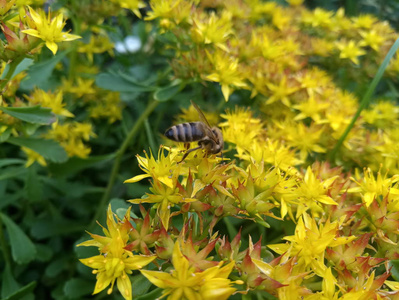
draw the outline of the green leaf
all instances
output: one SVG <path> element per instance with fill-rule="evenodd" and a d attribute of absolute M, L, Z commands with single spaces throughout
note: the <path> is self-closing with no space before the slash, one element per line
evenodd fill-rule
<path fill-rule="evenodd" d="M 115 153 L 105 155 L 97 156 L 91 156 L 85 159 L 74 157 L 70 158 L 67 162 L 60 164 L 50 164 L 49 169 L 52 174 L 56 176 L 65 176 L 69 175 L 98 164 L 107 162 L 115 157 Z"/>
<path fill-rule="evenodd" d="M 96 78 L 96 85 L 103 89 L 108 90 L 120 92 L 148 92 L 154 90 L 154 87 L 150 86 L 147 86 L 137 82 L 134 78 L 124 75 L 112 73 L 100 73 Z"/>
<path fill-rule="evenodd" d="M 45 270 L 44 275 L 50 278 L 54 278 L 67 269 L 69 261 L 67 257 L 65 256 L 61 256 L 58 258 L 54 257 L 48 265 L 47 263 L 47 266 Z"/>
<path fill-rule="evenodd" d="M 43 200 L 42 195 L 42 183 L 39 176 L 38 177 L 37 171 L 34 165 L 33 165 L 28 168 L 27 173 L 27 177 L 25 183 L 25 188 L 27 195 L 28 200 L 32 203 L 40 202 Z"/>
<path fill-rule="evenodd" d="M 12 128 L 13 127 L 8 127 L 5 131 L 0 134 L 0 143 L 1 143 L 7 140 L 11 134 Z"/>
<path fill-rule="evenodd" d="M 2 21 L 3 23 L 7 23 L 7 21 L 9 21 L 13 19 L 18 17 L 18 19 L 20 15 L 18 11 L 13 13 L 9 11 L 5 16 L 2 16 Z"/>
<path fill-rule="evenodd" d="M 16 281 L 12 272 L 9 265 L 7 263 L 3 271 L 1 285 L 1 299 L 3 299 L 9 296 L 10 296 L 19 290 L 20 286 L 17 281 Z"/>
<path fill-rule="evenodd" d="M 183 89 L 185 85 L 183 84 L 181 80 L 175 80 L 169 85 L 165 87 L 158 88 L 155 92 L 154 94 L 154 98 L 158 101 L 163 102 L 167 101 L 171 99 Z"/>
<path fill-rule="evenodd" d="M 31 138 L 15 137 L 11 137 L 6 141 L 12 144 L 29 148 L 29 149 L 33 150 L 41 155 L 45 158 L 53 162 L 61 163 L 67 161 L 68 157 L 65 151 L 56 141 L 43 139 Z"/>
<path fill-rule="evenodd" d="M 391 274 L 395 281 L 399 281 L 399 260 L 391 260 L 390 263 L 392 266 Z"/>
<path fill-rule="evenodd" d="M 26 70 L 31 66 L 34 61 L 33 59 L 25 58 L 19 63 L 15 69 L 15 70 L 10 79 L 10 80 L 20 73 Z M 7 74 L 10 67 L 10 64 L 6 64 L 6 66 L 3 72 L 0 77 L 0 79 L 4 79 L 5 75 Z M 5 18 L 1 21 L 5 22 Z"/>
<path fill-rule="evenodd" d="M 138 297 L 133 300 L 150 300 L 157 299 L 162 295 L 163 289 L 159 288 L 157 288 L 152 291 L 144 295 Z"/>
<path fill-rule="evenodd" d="M 27 107 L 4 107 L 0 106 L 0 110 L 7 114 L 12 116 L 23 121 L 35 124 L 47 125 L 53 123 L 56 119 L 54 115 L 49 108 L 44 108 L 38 105 L 37 106 Z"/>
<path fill-rule="evenodd" d="M 34 61 L 33 59 L 25 58 L 19 63 L 15 69 L 15 70 L 10 79 L 10 80 L 20 73 L 26 70 L 32 65 Z M 10 64 L 7 64 L 0 78 L 0 79 L 4 79 L 5 75 L 7 74 L 10 67 Z M 5 22 L 5 18 L 1 21 Z M 12 15 L 14 15 L 13 13 Z M 18 13 L 17 14 L 18 16 Z"/>
<path fill-rule="evenodd" d="M 21 89 L 26 90 L 31 90 L 35 87 L 38 87 L 42 89 L 47 90 L 48 85 L 52 74 L 55 67 L 66 55 L 71 49 L 65 51 L 59 52 L 49 60 L 37 63 L 30 67 L 27 77 L 21 82 Z"/>
<path fill-rule="evenodd" d="M 0 175 L 0 181 L 3 180 L 11 178 L 17 177 L 25 173 L 28 170 L 23 166 L 21 167 L 11 167 L 1 170 Z"/>
<path fill-rule="evenodd" d="M 21 288 L 17 291 L 11 295 L 5 298 L 2 299 L 4 300 L 21 300 L 26 296 L 33 292 L 34 288 L 35 288 L 37 283 L 36 281 L 33 281 Z"/>
<path fill-rule="evenodd" d="M 24 264 L 28 263 L 33 260 L 36 256 L 37 251 L 34 244 L 18 225 L 14 223 L 11 219 L 4 214 L 0 213 L 0 217 L 5 226 L 7 230 L 11 246 L 12 256 L 14 260 L 19 264 Z"/>
<path fill-rule="evenodd" d="M 127 210 L 131 205 L 123 199 L 116 198 L 112 198 L 110 201 L 110 204 L 113 212 L 115 212 L 120 219 L 123 219 L 125 215 Z M 138 218 L 138 217 L 132 210 L 130 213 L 130 216 L 134 218 Z"/>
<path fill-rule="evenodd" d="M 152 285 L 152 283 L 144 276 L 140 274 L 135 276 L 134 275 L 131 279 L 132 285 L 133 286 L 132 293 L 133 298 L 144 295 L 146 294 Z"/>
<path fill-rule="evenodd" d="M 76 232 L 82 232 L 85 230 L 85 226 L 80 223 L 77 223 L 76 220 L 69 220 L 65 218 L 59 217 L 57 219 L 48 217 L 36 220 L 35 219 L 35 223 L 31 225 L 31 235 L 37 239 L 43 239 L 56 236 L 57 237 L 70 234 Z"/>
<path fill-rule="evenodd" d="M 11 159 L 5 158 L 4 159 L 0 159 L 0 168 L 2 167 L 11 165 L 16 164 L 20 165 L 25 163 L 25 160 L 20 159 L 16 159 L 10 158 Z"/>
<path fill-rule="evenodd" d="M 93 286 L 93 282 L 88 280 L 77 278 L 73 278 L 69 280 L 68 280 L 65 285 L 63 290 L 64 290 L 65 295 L 72 299 L 76 299 L 81 298 L 92 293 L 94 288 Z"/>

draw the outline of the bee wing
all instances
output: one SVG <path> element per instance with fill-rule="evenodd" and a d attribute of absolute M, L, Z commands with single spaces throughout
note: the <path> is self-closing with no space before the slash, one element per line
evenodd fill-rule
<path fill-rule="evenodd" d="M 219 142 L 217 138 L 214 134 L 208 121 L 203 113 L 196 103 L 194 103 L 191 99 L 190 101 L 193 106 L 197 111 L 199 115 L 200 121 L 205 124 L 207 130 L 209 134 L 209 136 L 215 143 L 219 144 Z"/>
<path fill-rule="evenodd" d="M 211 127 L 202 111 L 201 110 L 196 103 L 194 103 L 191 99 L 190 101 L 191 103 L 197 111 L 199 115 L 200 121 L 201 121 L 210 129 Z"/>

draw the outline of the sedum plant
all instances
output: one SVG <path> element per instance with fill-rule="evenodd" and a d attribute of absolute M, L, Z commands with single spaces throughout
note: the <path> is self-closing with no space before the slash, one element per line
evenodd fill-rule
<path fill-rule="evenodd" d="M 399 67 L 397 33 L 392 25 L 370 14 L 347 15 L 344 9 L 307 8 L 302 0 L 278 1 L 243 0 L 223 1 L 174 0 L 128 1 L 16 1 L 0 0 L 1 51 L 0 174 L 0 242 L 3 258 L 0 292 L 3 299 L 56 298 L 61 299 L 284 299 L 399 299 L 398 266 L 399 186 L 397 82 Z M 209 123 L 221 129 L 225 145 L 222 153 L 211 154 L 201 147 L 188 153 L 198 142 L 180 143 L 168 140 L 159 134 L 172 125 L 198 121 L 202 118 L 190 100 L 199 105 Z"/>

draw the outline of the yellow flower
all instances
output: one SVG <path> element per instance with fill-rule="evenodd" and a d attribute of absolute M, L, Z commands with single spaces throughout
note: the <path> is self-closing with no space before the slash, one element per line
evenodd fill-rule
<path fill-rule="evenodd" d="M 295 231 L 295 235 L 283 238 L 291 243 L 289 244 L 282 244 L 268 245 L 268 247 L 279 254 L 282 254 L 290 249 L 292 256 L 296 255 L 298 258 L 298 267 L 303 271 L 313 270 L 319 276 L 324 277 L 327 270 L 324 260 L 325 252 L 327 247 L 334 247 L 349 243 L 354 240 L 357 236 L 345 236 L 339 237 L 339 228 L 342 224 L 345 218 L 345 216 L 338 221 L 331 222 L 328 219 L 325 223 L 317 224 L 315 219 L 304 213 L 301 218 L 299 218 Z"/>
<path fill-rule="evenodd" d="M 319 145 L 321 136 L 324 132 L 323 128 L 313 124 L 313 122 L 309 127 L 301 122 L 291 126 L 289 132 L 287 129 L 287 136 L 286 138 L 290 145 L 297 148 L 299 151 L 301 161 L 305 161 L 310 153 L 313 152 L 322 153 L 327 152 L 325 148 Z"/>
<path fill-rule="evenodd" d="M 399 119 L 398 120 L 399 111 L 399 107 L 395 105 L 396 104 L 390 101 L 382 100 L 374 104 L 368 109 L 362 111 L 362 116 L 365 122 L 373 125 L 378 128 L 383 128 L 386 133 L 388 128 L 397 128 Z"/>
<path fill-rule="evenodd" d="M 45 138 L 57 140 L 66 151 L 69 156 L 77 156 L 82 158 L 86 158 L 90 153 L 91 149 L 83 143 L 83 140 L 88 140 L 92 137 L 97 136 L 93 133 L 91 124 L 87 123 L 71 122 L 61 124 L 58 122 L 54 122 L 51 129 L 45 134 Z"/>
<path fill-rule="evenodd" d="M 277 6 L 273 13 L 272 17 L 272 21 L 273 25 L 277 27 L 280 31 L 281 30 L 289 26 L 290 25 L 290 21 L 292 17 L 286 12 L 288 11 L 278 7 Z"/>
<path fill-rule="evenodd" d="M 234 87 L 244 88 L 248 85 L 244 82 L 244 77 L 239 69 L 238 60 L 220 51 L 217 51 L 211 55 L 208 51 L 207 54 L 209 59 L 212 63 L 214 68 L 213 73 L 205 77 L 205 79 L 211 81 L 220 83 L 223 95 L 226 102 L 227 102 L 231 94 Z"/>
<path fill-rule="evenodd" d="M 317 211 L 322 209 L 319 207 L 320 203 L 330 205 L 339 205 L 331 197 L 327 195 L 330 187 L 337 177 L 337 176 L 332 177 L 324 181 L 322 181 L 316 177 L 311 168 L 312 167 L 308 167 L 306 173 L 304 177 L 303 182 L 299 183 L 298 188 L 293 192 L 297 197 L 299 202 L 298 204 L 297 217 L 303 214 L 306 210 L 311 209 Z"/>
<path fill-rule="evenodd" d="M 318 28 L 318 27 L 328 29 L 332 29 L 333 25 L 332 19 L 333 15 L 333 12 L 321 9 L 322 8 L 316 8 L 314 11 L 310 12 L 306 10 L 304 10 L 302 18 L 302 22 L 313 27 Z"/>
<path fill-rule="evenodd" d="M 373 25 L 377 22 L 378 22 L 378 18 L 370 14 L 363 14 L 365 15 L 361 15 L 352 19 L 353 22 L 355 27 L 357 28 L 364 29 L 371 29 Z"/>
<path fill-rule="evenodd" d="M 173 176 L 173 180 L 172 187 L 168 187 L 155 178 L 150 189 L 153 194 L 147 194 L 147 198 L 133 199 L 127 201 L 137 204 L 144 203 L 155 203 L 154 208 L 157 208 L 157 213 L 162 222 L 163 226 L 167 229 L 169 228 L 170 218 L 171 213 L 170 211 L 173 206 L 177 204 L 182 204 L 197 201 L 197 199 L 193 198 L 186 198 L 182 196 L 179 192 L 178 188 L 176 186 L 178 173 L 177 176 Z"/>
<path fill-rule="evenodd" d="M 287 82 L 287 77 L 283 76 L 281 79 L 279 84 L 270 83 L 266 83 L 266 84 L 270 91 L 271 96 L 268 99 L 266 103 L 269 104 L 274 103 L 272 102 L 280 101 L 285 105 L 289 107 L 291 105 L 290 103 L 289 96 L 298 90 L 298 86 L 293 86 L 292 81 Z"/>
<path fill-rule="evenodd" d="M 233 261 L 223 267 L 222 262 L 217 266 L 209 268 L 202 272 L 194 272 L 194 268 L 189 266 L 189 262 L 182 253 L 180 248 L 179 241 L 175 241 L 172 258 L 173 270 L 170 272 L 160 272 L 156 271 L 140 270 L 143 275 L 151 282 L 155 285 L 163 289 L 163 297 L 168 296 L 168 300 L 199 300 L 203 299 L 212 300 L 219 300 L 228 299 L 236 289 L 231 286 L 232 282 L 228 278 L 235 264 Z"/>
<path fill-rule="evenodd" d="M 110 55 L 113 55 L 113 51 L 114 45 L 110 40 L 107 35 L 103 34 L 99 35 L 93 35 L 95 34 L 91 35 L 89 43 L 86 44 L 82 42 L 78 48 L 78 52 L 86 54 L 90 63 L 94 62 L 93 61 L 93 55 L 96 54 L 103 53 L 107 51 Z"/>
<path fill-rule="evenodd" d="M 363 38 L 364 39 L 360 41 L 359 45 L 364 47 L 367 46 L 371 47 L 373 50 L 378 51 L 386 39 L 386 38 L 383 34 L 379 33 L 375 30 L 368 30 L 366 31 L 361 31 L 360 34 Z"/>
<path fill-rule="evenodd" d="M 57 53 L 58 47 L 57 43 L 64 41 L 70 41 L 81 38 L 80 36 L 67 33 L 68 32 L 62 32 L 62 30 L 65 25 L 65 21 L 63 21 L 63 14 L 61 13 L 52 19 L 50 11 L 46 18 L 45 12 L 40 9 L 39 14 L 30 7 L 29 6 L 30 20 L 28 17 L 28 22 L 31 29 L 23 30 L 22 32 L 36 37 L 42 39 L 46 44 L 47 48 L 51 50 L 55 54 Z"/>
<path fill-rule="evenodd" d="M 84 259 L 79 260 L 87 266 L 94 269 L 92 274 L 96 274 L 97 282 L 93 294 L 97 294 L 111 284 L 111 286 L 107 291 L 108 295 L 112 293 L 113 287 L 116 280 L 117 286 L 123 297 L 127 300 L 132 299 L 132 285 L 128 274 L 132 274 L 132 271 L 140 269 L 153 261 L 157 256 L 147 256 L 133 255 L 133 253 L 124 249 L 128 239 L 130 212 L 129 208 L 122 223 L 119 219 L 115 221 L 110 205 L 107 212 L 107 225 L 108 229 L 104 229 L 106 237 L 92 234 L 93 239 L 82 243 L 76 246 L 98 246 L 101 254 L 99 255 Z"/>
<path fill-rule="evenodd" d="M 111 124 L 118 120 L 122 120 L 122 112 L 123 104 L 120 98 L 120 94 L 117 92 L 107 92 L 104 96 L 99 98 L 97 102 L 92 102 L 93 105 L 89 108 L 91 118 L 107 118 L 109 123 Z"/>
<path fill-rule="evenodd" d="M 184 20 L 190 16 L 192 6 L 193 2 L 192 1 L 172 0 L 151 0 L 150 4 L 152 11 L 149 11 L 145 20 L 153 20 L 160 17 L 161 21 L 160 24 L 162 28 L 168 28 L 180 23 Z"/>
<path fill-rule="evenodd" d="M 87 95 L 91 95 L 95 94 L 96 91 L 93 85 L 95 81 L 94 79 L 84 79 L 80 77 L 78 77 L 76 81 L 76 85 L 71 85 L 66 81 L 64 81 L 64 86 L 65 84 L 64 91 L 67 92 L 77 95 L 75 96 L 79 98 Z"/>
<path fill-rule="evenodd" d="M 226 41 L 231 34 L 232 30 L 231 14 L 224 10 L 220 17 L 217 17 L 215 13 L 211 13 L 209 17 L 207 16 L 204 21 L 203 18 L 193 18 L 192 36 L 194 42 L 208 44 L 213 44 L 225 51 L 228 52 L 228 48 L 226 46 Z"/>
<path fill-rule="evenodd" d="M 48 165 L 47 164 L 43 156 L 33 150 L 30 149 L 25 147 L 21 147 L 21 150 L 26 153 L 27 157 L 28 158 L 26 164 L 25 162 L 25 167 L 27 167 L 27 168 L 37 161 L 40 165 L 44 166 Z"/>
<path fill-rule="evenodd" d="M 63 92 L 59 91 L 54 93 L 44 91 L 40 89 L 36 88 L 30 96 L 25 96 L 28 100 L 30 102 L 34 104 L 39 104 L 43 107 L 49 107 L 54 114 L 63 116 L 68 117 L 74 117 L 74 115 L 63 107 L 66 105 L 63 101 Z"/>
<path fill-rule="evenodd" d="M 336 46 L 339 51 L 340 49 L 340 56 L 338 56 L 342 59 L 350 59 L 354 64 L 358 65 L 359 63 L 358 56 L 361 56 L 366 54 L 366 52 L 360 47 L 360 43 L 355 44 L 355 41 L 351 40 L 348 42 L 343 41 L 337 42 L 336 41 Z"/>
<path fill-rule="evenodd" d="M 180 174 L 180 164 L 177 164 L 174 158 L 176 155 L 176 153 L 169 152 L 165 157 L 164 151 L 164 147 L 160 147 L 158 153 L 158 157 L 157 161 L 150 150 L 150 157 L 144 150 L 145 157 L 140 156 L 136 155 L 139 165 L 139 167 L 147 174 L 137 175 L 124 181 L 124 183 L 134 183 L 140 181 L 145 178 L 151 177 L 159 181 L 164 184 L 170 188 L 174 188 L 174 183 L 172 173 Z"/>
<path fill-rule="evenodd" d="M 337 278 L 333 276 L 331 269 L 332 268 L 328 268 L 325 273 L 324 276 L 322 286 L 322 291 L 316 294 L 313 294 L 309 296 L 304 297 L 305 300 L 338 300 L 338 296 L 339 292 L 335 292 L 335 288 L 337 284 Z M 345 298 L 341 298 L 339 299 L 343 299 Z"/>
<path fill-rule="evenodd" d="M 320 114 L 324 112 L 330 105 L 330 104 L 326 102 L 316 101 L 315 97 L 311 96 L 310 96 L 308 100 L 301 103 L 297 105 L 292 106 L 301 112 L 295 116 L 294 120 L 301 120 L 309 117 L 313 119 L 314 121 L 318 123 L 320 122 L 322 118 Z"/>
<path fill-rule="evenodd" d="M 378 197 L 384 198 L 388 196 L 394 196 L 397 198 L 399 194 L 399 189 L 391 187 L 393 184 L 399 181 L 399 176 L 387 177 L 387 172 L 383 177 L 380 172 L 380 170 L 377 174 L 377 178 L 375 178 L 373 172 L 368 168 L 364 170 L 364 175 L 362 179 L 358 180 L 352 177 L 351 179 L 359 185 L 349 189 L 348 192 L 351 193 L 362 193 L 364 203 L 368 208 L 374 200 Z"/>
<path fill-rule="evenodd" d="M 227 120 L 218 125 L 222 128 L 224 140 L 228 142 L 236 144 L 238 153 L 241 154 L 243 150 L 248 148 L 253 143 L 255 139 L 263 133 L 262 124 L 261 120 L 252 116 L 252 112 L 247 109 L 237 107 L 234 111 L 226 111 L 226 114 L 221 114 L 221 117 Z"/>
<path fill-rule="evenodd" d="M 141 14 L 139 10 L 141 8 L 147 7 L 144 1 L 138 0 L 110 0 L 113 2 L 119 5 L 120 7 L 131 10 L 138 18 L 141 18 Z"/>
<path fill-rule="evenodd" d="M 325 39 L 319 38 L 314 38 L 311 40 L 312 48 L 312 52 L 318 56 L 327 57 L 330 55 L 334 48 L 334 43 Z"/>

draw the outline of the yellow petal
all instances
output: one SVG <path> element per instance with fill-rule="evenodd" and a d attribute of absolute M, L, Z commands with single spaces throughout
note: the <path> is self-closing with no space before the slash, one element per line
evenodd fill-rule
<path fill-rule="evenodd" d="M 288 250 L 290 246 L 289 244 L 274 244 L 272 245 L 267 245 L 267 247 L 268 247 L 274 251 L 275 252 L 279 254 L 282 254 Z"/>
<path fill-rule="evenodd" d="M 133 299 L 132 298 L 132 285 L 130 280 L 126 273 L 127 272 L 123 272 L 122 276 L 118 277 L 117 280 L 117 285 L 118 289 L 124 298 L 124 299 L 129 300 Z"/>
<path fill-rule="evenodd" d="M 70 41 L 78 39 L 81 39 L 81 36 L 67 33 L 63 33 L 62 37 L 64 38 L 61 40 L 66 41 Z"/>
<path fill-rule="evenodd" d="M 42 24 L 40 15 L 29 6 L 28 5 L 29 12 L 33 20 L 36 24 Z"/>
<path fill-rule="evenodd" d="M 124 183 L 134 183 L 140 181 L 145 178 L 151 177 L 151 175 L 147 174 L 140 174 L 142 175 L 138 175 L 124 181 Z"/>
<path fill-rule="evenodd" d="M 51 50 L 54 55 L 55 55 L 58 49 L 58 45 L 54 42 L 48 41 L 46 41 L 46 44 L 47 48 Z"/>
<path fill-rule="evenodd" d="M 226 102 L 227 102 L 231 93 L 231 89 L 230 89 L 229 85 L 225 84 L 222 84 L 222 87 L 221 87 L 224 98 Z"/>
<path fill-rule="evenodd" d="M 253 263 L 260 269 L 260 271 L 268 276 L 271 276 L 274 268 L 265 262 L 264 261 L 252 258 Z"/>
<path fill-rule="evenodd" d="M 27 30 L 22 30 L 22 34 L 23 33 L 33 36 L 40 38 L 40 35 L 38 31 L 34 29 L 25 29 Z"/>
<path fill-rule="evenodd" d="M 156 271 L 140 270 L 140 271 L 150 282 L 159 287 L 164 289 L 169 287 L 170 288 L 172 287 L 170 283 L 176 281 L 176 279 L 174 278 L 168 273 Z"/>

